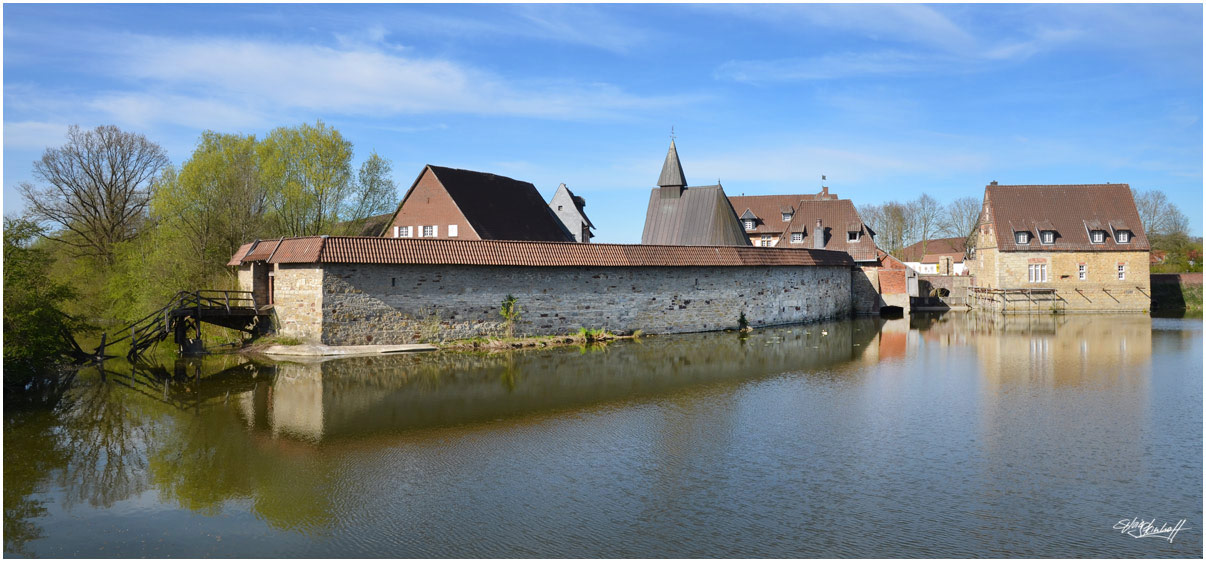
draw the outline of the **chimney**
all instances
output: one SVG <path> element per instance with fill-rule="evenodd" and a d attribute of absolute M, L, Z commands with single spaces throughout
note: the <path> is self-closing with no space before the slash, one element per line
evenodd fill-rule
<path fill-rule="evenodd" d="M 823 186 L 822 191 L 822 198 L 827 198 L 829 194 L 829 191 L 827 186 Z"/>
<path fill-rule="evenodd" d="M 998 185 L 998 182 L 996 180 L 992 180 L 994 181 L 991 181 L 990 185 L 994 186 Z"/>
<path fill-rule="evenodd" d="M 821 219 L 817 219 L 813 235 L 814 237 L 814 249 L 824 249 L 825 245 L 824 236 L 824 230 Z"/>

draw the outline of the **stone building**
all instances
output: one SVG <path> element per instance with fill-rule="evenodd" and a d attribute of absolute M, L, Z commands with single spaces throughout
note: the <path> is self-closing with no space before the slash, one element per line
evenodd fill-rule
<path fill-rule="evenodd" d="M 406 193 L 379 236 L 393 238 L 423 238 L 480 240 L 574 241 L 574 237 L 554 214 L 532 184 L 489 173 L 427 165 Z"/>
<path fill-rule="evenodd" d="M 1063 310 L 1072 311 L 1145 311 L 1150 308 L 1149 245 L 1128 184 L 1080 185 L 999 185 L 994 181 L 985 188 L 984 200 L 967 265 L 976 282 L 971 289 L 975 307 L 1012 312 Z"/>
<path fill-rule="evenodd" d="M 676 149 L 672 139 L 658 182 L 658 187 L 652 189 L 647 209 L 646 220 L 642 235 L 642 244 L 712 246 L 748 246 L 749 242 L 744 234 L 721 185 L 688 187 Z"/>
<path fill-rule="evenodd" d="M 735 328 L 742 313 L 753 327 L 795 323 L 847 316 L 852 311 L 851 261 L 846 253 L 821 250 L 706 246 L 668 246 L 370 237 L 303 237 L 244 245 L 228 264 L 237 268 L 239 285 L 272 304 L 278 333 L 308 341 L 341 345 L 409 343 L 420 340 L 456 339 L 495 335 L 501 330 L 500 302 L 512 294 L 521 311 L 515 334 L 564 334 L 585 328 L 622 332 L 679 333 Z"/>
<path fill-rule="evenodd" d="M 584 212 L 585 200 L 568 189 L 565 184 L 561 183 L 550 202 L 549 207 L 570 233 L 576 242 L 589 243 L 594 234 L 590 231 L 595 227 Z"/>

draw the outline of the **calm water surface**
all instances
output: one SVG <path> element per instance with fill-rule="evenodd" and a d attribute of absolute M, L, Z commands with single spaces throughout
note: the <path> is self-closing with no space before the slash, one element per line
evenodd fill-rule
<path fill-rule="evenodd" d="M 552 557 L 845 556 L 1000 557 L 1004 556 L 1197 557 L 1202 556 L 1202 321 L 1137 316 L 991 317 L 951 314 L 890 321 L 865 319 L 758 331 L 746 338 L 730 333 L 659 337 L 595 348 L 563 348 L 488 355 L 438 354 L 347 359 L 317 363 L 255 363 L 229 356 L 151 367 L 115 362 L 81 371 L 53 410 L 6 408 L 4 432 L 4 554 L 47 557 L 232 556 Z M 1134 539 L 1111 528 L 1121 519 L 1135 517 L 1186 525 L 1174 540 Z"/>

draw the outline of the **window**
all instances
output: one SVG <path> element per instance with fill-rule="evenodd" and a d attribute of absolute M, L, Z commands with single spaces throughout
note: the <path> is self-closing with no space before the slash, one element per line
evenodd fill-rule
<path fill-rule="evenodd" d="M 851 232 L 848 232 L 848 241 L 850 242 L 854 242 L 858 241 L 859 237 L 859 232 L 855 231 Z"/>
<path fill-rule="evenodd" d="M 558 211 L 561 211 L 563 207 L 562 205 L 558 205 L 557 208 Z"/>
<path fill-rule="evenodd" d="M 436 236 L 435 230 L 436 226 L 422 226 L 422 237 L 432 237 Z"/>
<path fill-rule="evenodd" d="M 1087 279 L 1087 265 L 1082 263 L 1078 265 L 1078 279 L 1083 281 Z"/>
<path fill-rule="evenodd" d="M 1041 244 L 1053 244 L 1055 232 L 1049 230 L 1045 230 L 1040 232 L 1041 238 Z"/>
<path fill-rule="evenodd" d="M 755 221 L 752 219 L 743 219 L 743 223 L 745 230 L 753 230 L 755 227 Z"/>
<path fill-rule="evenodd" d="M 1125 270 L 1126 266 L 1123 262 L 1117 265 L 1118 277 L 1119 280 L 1125 280 Z"/>
<path fill-rule="evenodd" d="M 803 232 L 795 232 L 791 234 L 791 243 L 803 243 Z"/>
<path fill-rule="evenodd" d="M 1116 232 L 1116 239 L 1118 243 L 1129 243 L 1130 237 L 1130 232 L 1123 230 Z"/>
<path fill-rule="evenodd" d="M 402 226 L 400 227 L 395 227 L 396 231 L 395 236 L 398 237 L 405 237 L 407 238 L 412 237 L 412 226 Z"/>
<path fill-rule="evenodd" d="M 1015 232 L 1015 240 L 1016 244 L 1023 245 L 1029 244 L 1030 236 L 1030 232 L 1024 231 Z"/>
<path fill-rule="evenodd" d="M 761 235 L 761 246 L 766 247 L 770 247 L 772 244 L 772 235 Z"/>
<path fill-rule="evenodd" d="M 1105 232 L 1101 230 L 1095 230 L 1091 232 L 1091 243 L 1103 243 L 1105 236 Z"/>
<path fill-rule="evenodd" d="M 1047 264 L 1030 264 L 1028 267 L 1028 280 L 1032 283 L 1038 283 L 1047 282 Z"/>
<path fill-rule="evenodd" d="M 792 213 L 782 213 L 782 219 L 785 223 L 786 222 L 790 221 L 792 217 Z"/>
<path fill-rule="evenodd" d="M 453 224 L 448 226 L 448 237 L 456 237 L 458 234 L 458 225 Z"/>
<path fill-rule="evenodd" d="M 399 236 L 399 226 L 393 226 L 393 237 L 398 238 Z"/>

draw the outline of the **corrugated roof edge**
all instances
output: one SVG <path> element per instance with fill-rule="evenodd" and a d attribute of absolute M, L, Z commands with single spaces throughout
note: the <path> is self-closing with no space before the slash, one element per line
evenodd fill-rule
<path fill-rule="evenodd" d="M 452 265 L 571 266 L 668 266 L 853 266 L 854 262 L 847 252 L 804 248 L 788 248 L 741 246 L 692 246 L 625 244 L 585 244 L 569 242 L 429 239 L 364 237 L 313 237 L 283 238 L 267 263 L 352 263 Z M 318 251 L 314 251 L 314 242 L 318 242 Z"/>

